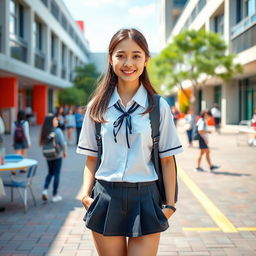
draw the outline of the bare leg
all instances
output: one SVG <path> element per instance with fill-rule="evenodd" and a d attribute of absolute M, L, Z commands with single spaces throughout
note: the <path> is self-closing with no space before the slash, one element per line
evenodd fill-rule
<path fill-rule="evenodd" d="M 196 168 L 199 168 L 200 166 L 203 154 L 205 153 L 203 149 L 200 149 L 200 152 L 196 162 Z"/>
<path fill-rule="evenodd" d="M 205 149 L 206 157 L 207 162 L 208 162 L 209 167 L 210 169 L 212 165 L 210 157 L 210 150 L 209 149 Z"/>
<path fill-rule="evenodd" d="M 149 256 L 156 256 L 160 239 L 160 233 L 155 233 L 153 234 L 147 235 L 139 237 L 135 237 L 129 238 L 128 243 L 128 256 L 140 256 L 144 255 Z"/>
<path fill-rule="evenodd" d="M 103 236 L 103 235 L 96 232 L 92 232 L 93 237 L 95 246 L 99 255 L 100 256 L 126 256 L 127 254 L 127 248 L 126 237 L 122 236 Z"/>

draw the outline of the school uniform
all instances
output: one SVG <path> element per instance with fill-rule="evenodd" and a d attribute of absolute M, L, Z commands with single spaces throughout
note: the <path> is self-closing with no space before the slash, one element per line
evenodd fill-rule
<path fill-rule="evenodd" d="M 162 232 L 168 228 L 168 222 L 164 214 L 162 213 L 159 193 L 155 182 L 158 178 L 151 160 L 152 142 L 149 114 L 140 115 L 148 108 L 148 98 L 146 89 L 141 85 L 134 96 L 126 107 L 123 105 L 116 87 L 113 93 L 104 116 L 108 122 L 101 124 L 102 145 L 103 149 L 101 163 L 95 175 L 96 182 L 92 192 L 93 202 L 88 209 L 84 219 L 87 227 L 92 230 L 101 234 L 110 236 L 117 235 L 122 236 L 135 237 L 153 233 Z M 162 97 L 160 100 L 160 130 L 159 153 L 160 158 L 171 156 L 182 152 L 183 150 L 178 137 L 169 105 Z M 98 151 L 95 135 L 96 135 L 95 124 L 89 117 L 90 105 L 89 103 L 84 119 L 77 149 L 77 153 L 97 157 Z M 134 107 L 135 111 L 122 117 L 122 112 L 118 110 L 117 105 L 125 112 Z"/>
<path fill-rule="evenodd" d="M 200 118 L 197 123 L 198 131 L 207 131 L 208 129 L 208 127 L 206 121 L 202 118 Z M 200 134 L 199 141 L 199 148 L 202 149 L 207 149 L 208 147 L 208 146 L 205 142 L 205 141 Z M 208 133 L 204 134 L 204 135 L 208 141 Z"/>

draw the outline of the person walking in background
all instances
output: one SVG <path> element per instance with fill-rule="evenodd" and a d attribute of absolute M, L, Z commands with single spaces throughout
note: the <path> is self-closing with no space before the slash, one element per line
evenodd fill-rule
<path fill-rule="evenodd" d="M 23 110 L 19 110 L 17 116 L 17 121 L 13 122 L 12 127 L 11 133 L 13 137 L 13 145 L 15 152 L 15 154 L 19 154 L 23 156 L 25 158 L 27 154 L 27 149 L 31 147 L 31 141 L 29 131 L 29 124 L 27 120 L 26 119 L 25 113 Z M 21 172 L 26 172 L 25 168 L 24 170 L 19 171 Z M 15 174 L 15 172 L 12 172 L 12 174 Z"/>
<path fill-rule="evenodd" d="M 207 110 L 203 110 L 200 115 L 200 119 L 197 121 L 196 126 L 196 130 L 199 136 L 199 146 L 200 150 L 199 154 L 197 158 L 195 171 L 197 172 L 201 172 L 206 171 L 199 165 L 201 165 L 201 161 L 204 154 L 206 157 L 207 162 L 209 166 L 210 171 L 214 171 L 214 170 L 219 168 L 219 166 L 215 165 L 212 164 L 210 156 L 210 151 L 208 146 L 209 142 L 209 134 L 212 132 L 208 130 L 207 122 L 212 115 L 211 116 L 211 111 Z"/>
<path fill-rule="evenodd" d="M 193 141 L 192 134 L 194 127 L 196 123 L 196 117 L 194 113 L 193 109 L 189 109 L 186 115 L 185 116 L 185 122 L 184 127 L 186 131 L 187 136 L 189 145 L 191 148 L 193 145 Z"/>
<path fill-rule="evenodd" d="M 221 117 L 221 112 L 219 108 L 217 103 L 214 103 L 214 104 L 211 110 L 211 113 L 214 119 L 214 123 L 215 129 L 217 133 L 220 133 L 220 129 Z"/>
<path fill-rule="evenodd" d="M 74 114 L 73 109 L 71 106 L 68 110 L 66 117 L 65 115 L 65 120 L 67 131 L 67 136 L 68 144 L 72 144 L 73 139 L 73 135 L 74 129 L 76 126 L 76 120 Z"/>
<path fill-rule="evenodd" d="M 67 157 L 67 148 L 65 139 L 62 130 L 58 126 L 58 118 L 50 114 L 45 118 L 41 131 L 40 140 L 40 144 L 43 148 L 44 155 L 46 158 L 48 166 L 48 173 L 45 179 L 44 188 L 42 195 L 42 200 L 46 202 L 48 199 L 48 189 L 51 182 L 52 178 L 54 178 L 53 186 L 52 201 L 57 202 L 62 200 L 62 197 L 58 193 L 58 189 L 60 180 L 60 176 L 62 161 L 62 157 Z M 45 147 L 45 152 L 44 150 Z"/>
<path fill-rule="evenodd" d="M 55 116 L 57 117 L 58 121 L 58 126 L 64 133 L 66 126 L 65 115 L 64 108 L 61 106 L 57 108 Z"/>
<path fill-rule="evenodd" d="M 153 143 L 151 135 L 151 125 L 149 114 L 153 107 L 155 90 L 150 83 L 146 67 L 149 57 L 148 45 L 143 35 L 137 29 L 121 29 L 111 38 L 108 55 L 109 59 L 107 71 L 97 88 L 93 98 L 88 105 L 83 124 L 78 145 L 77 152 L 87 156 L 86 164 L 84 171 L 83 197 L 82 202 L 87 211 L 84 220 L 87 227 L 91 229 L 98 254 L 102 256 L 147 255 L 156 256 L 160 238 L 160 233 L 168 228 L 168 220 L 175 211 L 175 196 L 176 176 L 174 155 L 183 151 L 182 147 L 178 138 L 168 103 L 162 97 L 159 102 L 160 112 L 160 127 L 159 149 L 167 202 L 163 209 L 156 181 L 158 177 L 151 158 Z M 96 137 L 95 122 L 101 123 L 102 161 L 96 173 L 99 136 Z"/>
<path fill-rule="evenodd" d="M 178 122 L 180 112 L 178 110 L 176 107 L 177 106 L 172 106 L 171 109 L 171 113 L 172 113 L 175 126 L 177 125 L 177 120 Z"/>
<path fill-rule="evenodd" d="M 80 134 L 83 122 L 84 117 L 83 110 L 81 106 L 78 106 L 76 109 L 75 115 L 76 125 L 76 143 L 78 144 Z"/>

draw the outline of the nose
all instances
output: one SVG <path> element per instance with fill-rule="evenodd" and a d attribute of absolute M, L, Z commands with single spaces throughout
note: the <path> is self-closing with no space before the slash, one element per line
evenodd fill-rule
<path fill-rule="evenodd" d="M 128 67 L 132 66 L 132 60 L 130 58 L 126 58 L 125 61 L 124 65 Z"/>

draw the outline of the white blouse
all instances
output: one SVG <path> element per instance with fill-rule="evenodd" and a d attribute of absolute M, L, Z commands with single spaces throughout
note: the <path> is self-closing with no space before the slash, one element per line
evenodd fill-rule
<path fill-rule="evenodd" d="M 144 182 L 157 180 L 157 175 L 151 160 L 152 142 L 149 114 L 140 115 L 148 108 L 148 98 L 146 89 L 141 85 L 132 99 L 128 103 L 126 107 L 123 104 L 116 88 L 111 98 L 106 112 L 104 117 L 108 122 L 101 125 L 102 144 L 103 150 L 101 163 L 95 175 L 96 179 L 119 182 Z M 179 140 L 168 103 L 162 97 L 160 100 L 160 129 L 159 152 L 160 158 L 171 156 L 183 151 L 181 144 Z M 89 104 L 84 119 L 77 149 L 77 153 L 97 157 L 98 148 L 97 148 L 95 124 L 89 117 L 90 103 Z M 131 114 L 132 134 L 128 134 L 130 149 L 127 145 L 125 119 L 116 137 L 117 142 L 115 142 L 113 132 L 113 124 L 122 113 L 115 108 L 114 104 L 118 102 L 123 110 L 126 111 L 136 102 L 140 106 Z"/>

